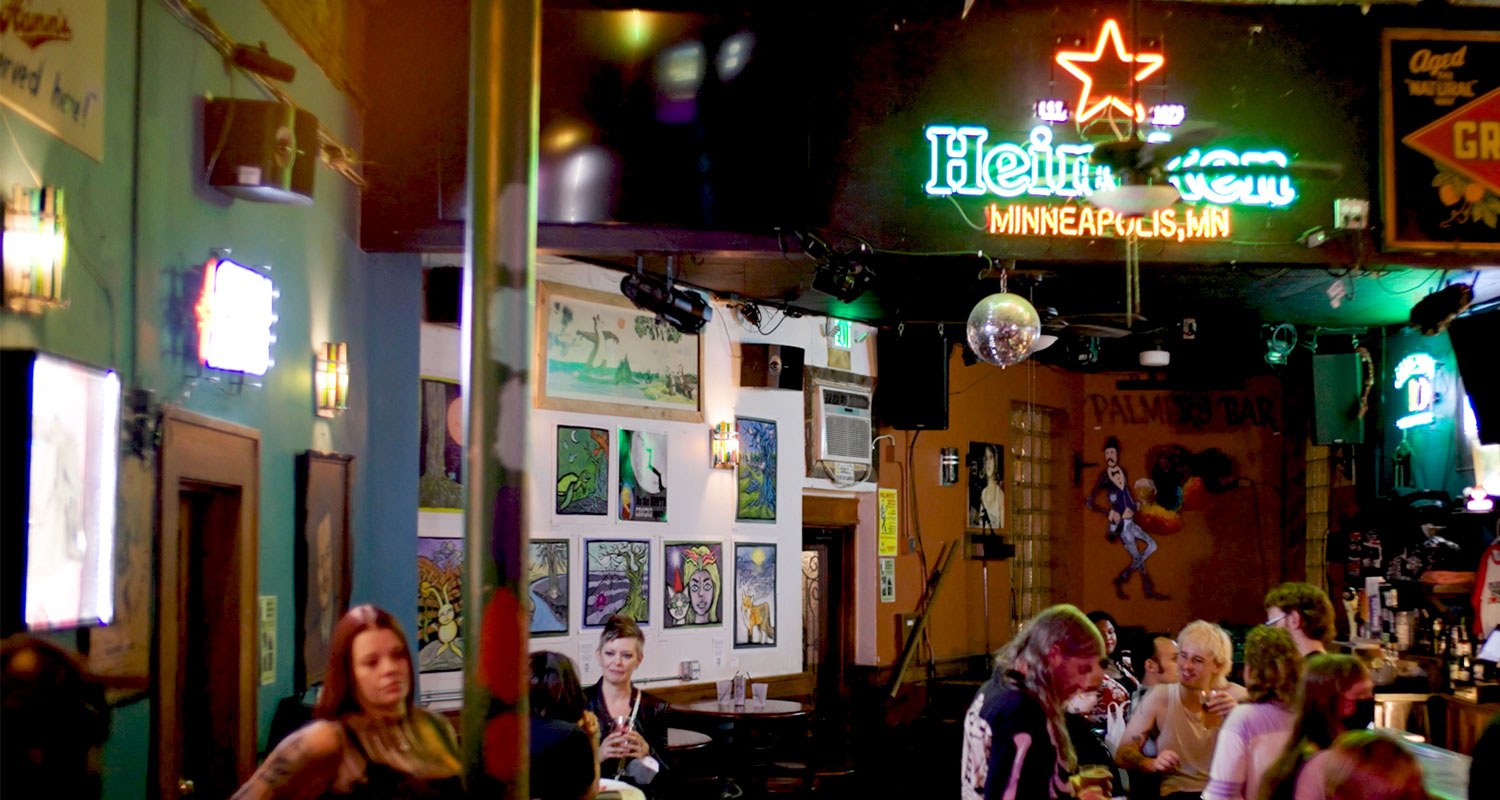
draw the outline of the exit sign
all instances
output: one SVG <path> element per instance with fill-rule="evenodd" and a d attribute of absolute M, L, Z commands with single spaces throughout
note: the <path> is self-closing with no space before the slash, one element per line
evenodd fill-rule
<path fill-rule="evenodd" d="M 848 350 L 851 346 L 851 323 L 846 320 L 835 320 L 830 320 L 830 326 L 831 346 L 838 349 Z"/>

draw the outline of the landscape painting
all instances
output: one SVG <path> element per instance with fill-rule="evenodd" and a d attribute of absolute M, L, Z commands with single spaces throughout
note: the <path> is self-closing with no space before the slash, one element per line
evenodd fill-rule
<path fill-rule="evenodd" d="M 740 460 L 737 470 L 736 519 L 741 521 L 774 522 L 777 517 L 777 427 L 774 421 L 738 417 L 736 422 L 740 446 Z"/>
<path fill-rule="evenodd" d="M 556 515 L 604 516 L 608 514 L 609 458 L 609 432 L 605 429 L 559 425 L 557 429 L 556 448 L 556 496 L 555 511 Z"/>
<path fill-rule="evenodd" d="M 768 647 L 776 645 L 776 544 L 735 544 L 735 570 L 734 571 L 736 620 L 734 639 L 734 647 Z"/>
<path fill-rule="evenodd" d="M 695 542 L 667 542 L 664 550 L 666 628 L 717 625 L 722 622 L 722 593 L 723 567 L 722 544 Z"/>
<path fill-rule="evenodd" d="M 569 612 L 569 540 L 531 540 L 529 546 L 527 606 L 530 620 L 530 635 L 535 636 L 549 636 L 564 635 L 568 632 Z"/>
<path fill-rule="evenodd" d="M 462 582 L 464 571 L 464 540 L 460 538 L 432 537 L 419 536 L 417 548 L 418 578 L 418 626 L 417 637 L 419 670 L 424 673 L 457 671 L 463 668 L 462 613 Z"/>
<path fill-rule="evenodd" d="M 668 325 L 656 322 L 654 316 L 633 307 L 621 295 L 538 281 L 538 340 L 536 372 L 536 407 L 543 408 L 702 423 L 700 336 L 682 333 Z"/>
<path fill-rule="evenodd" d="M 584 627 L 601 627 L 613 614 L 623 614 L 643 625 L 649 623 L 649 542 L 642 540 L 585 540 L 586 564 L 585 568 Z"/>
<path fill-rule="evenodd" d="M 621 520 L 667 522 L 667 470 L 668 458 L 667 437 L 665 433 L 625 429 L 619 429 L 619 500 L 618 515 Z"/>

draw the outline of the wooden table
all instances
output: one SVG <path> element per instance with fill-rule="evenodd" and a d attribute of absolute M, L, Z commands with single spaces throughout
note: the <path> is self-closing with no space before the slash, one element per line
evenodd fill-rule
<path fill-rule="evenodd" d="M 742 786 L 754 795 L 764 786 L 772 756 L 772 741 L 779 746 L 799 742 L 799 737 L 772 735 L 772 731 L 806 718 L 813 712 L 810 705 L 790 700 L 768 699 L 761 703 L 752 699 L 743 705 L 721 704 L 715 699 L 671 705 L 682 725 L 697 722 L 713 726 L 715 739 L 721 746 L 728 775 L 722 794 L 737 794 Z"/>
<path fill-rule="evenodd" d="M 668 728 L 667 735 L 667 751 L 679 752 L 702 749 L 711 744 L 713 740 L 709 735 L 696 731 L 679 728 Z"/>

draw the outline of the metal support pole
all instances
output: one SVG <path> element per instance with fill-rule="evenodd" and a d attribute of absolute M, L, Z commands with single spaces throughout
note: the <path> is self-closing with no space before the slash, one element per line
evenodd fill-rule
<path fill-rule="evenodd" d="M 533 347 L 538 99 L 540 48 L 540 0 L 474 0 L 471 4 L 468 199 L 463 317 L 466 330 L 461 355 L 461 374 L 465 376 L 465 542 L 467 570 L 464 588 L 465 698 L 462 717 L 464 755 L 471 795 L 516 800 L 529 797 L 526 686 L 527 632 L 523 598 L 527 534 L 524 516 L 524 486 L 530 402 L 528 383 Z"/>

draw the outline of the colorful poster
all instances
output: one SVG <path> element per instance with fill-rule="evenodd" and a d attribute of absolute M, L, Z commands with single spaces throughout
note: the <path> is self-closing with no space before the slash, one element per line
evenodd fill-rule
<path fill-rule="evenodd" d="M 734 577 L 737 606 L 734 644 L 735 648 L 758 647 L 770 647 L 776 645 L 776 544 L 736 544 Z"/>
<path fill-rule="evenodd" d="M 0 7 L 0 105 L 4 105 L 99 162 L 104 156 L 107 1 L 99 0 L 6 0 Z"/>
<path fill-rule="evenodd" d="M 878 557 L 879 603 L 893 603 L 896 597 L 895 584 L 895 557 Z"/>
<path fill-rule="evenodd" d="M 1383 227 L 1384 244 L 1393 249 L 1441 249 L 1500 251 L 1500 113 L 1500 32 L 1391 29 L 1383 33 Z"/>
<path fill-rule="evenodd" d="M 465 559 L 462 539 L 418 536 L 418 624 L 417 637 L 419 670 L 424 673 L 457 671 L 463 669 L 463 642 L 461 637 L 463 606 L 462 587 Z"/>
<path fill-rule="evenodd" d="M 556 495 L 555 514 L 562 515 L 604 516 L 608 514 L 609 459 L 609 433 L 604 429 L 559 425 L 557 429 L 556 450 Z"/>
<path fill-rule="evenodd" d="M 667 542 L 664 551 L 666 612 L 664 626 L 668 628 L 716 625 L 721 624 L 723 567 L 722 545 L 718 543 L 680 542 Z"/>
<path fill-rule="evenodd" d="M 565 540 L 532 540 L 529 545 L 527 606 L 530 620 L 530 635 L 535 636 L 566 635 L 569 624 L 569 542 Z"/>
<path fill-rule="evenodd" d="M 895 489 L 878 489 L 878 556 L 894 556 L 898 554 L 898 495 Z"/>
<path fill-rule="evenodd" d="M 619 432 L 619 506 L 618 513 L 620 520 L 667 522 L 667 472 L 668 456 L 667 435 L 662 433 L 621 428 Z"/>
<path fill-rule="evenodd" d="M 737 490 L 736 519 L 742 521 L 775 521 L 777 517 L 777 430 L 775 421 L 746 418 L 736 418 L 740 447 L 740 459 L 737 471 Z"/>
<path fill-rule="evenodd" d="M 458 511 L 463 508 L 463 492 L 461 483 L 463 452 L 463 412 L 459 382 L 424 377 L 421 381 L 421 404 L 419 482 L 419 507 L 424 510 Z"/>
<path fill-rule="evenodd" d="M 992 443 L 970 442 L 966 460 L 968 475 L 968 510 L 966 520 L 966 529 L 990 533 L 1002 529 L 1004 525 L 1004 446 Z"/>
<path fill-rule="evenodd" d="M 643 626 L 649 622 L 649 542 L 630 540 L 586 540 L 585 592 L 584 627 L 602 627 L 611 615 L 618 614 L 627 616 Z"/>

